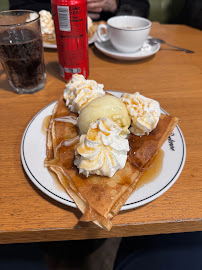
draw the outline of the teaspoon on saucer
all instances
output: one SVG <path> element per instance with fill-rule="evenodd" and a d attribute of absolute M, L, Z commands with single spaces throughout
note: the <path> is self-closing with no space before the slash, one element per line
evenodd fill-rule
<path fill-rule="evenodd" d="M 186 49 L 178 47 L 173 45 L 167 44 L 164 40 L 157 38 L 149 38 L 148 40 L 149 44 L 157 44 L 155 43 L 165 44 L 170 47 L 174 48 L 178 50 L 183 51 L 187 53 L 193 53 L 195 52 L 187 49 Z"/>

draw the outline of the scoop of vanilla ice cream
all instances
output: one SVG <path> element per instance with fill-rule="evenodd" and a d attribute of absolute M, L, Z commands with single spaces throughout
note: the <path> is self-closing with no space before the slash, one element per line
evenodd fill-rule
<path fill-rule="evenodd" d="M 127 153 L 129 150 L 129 144 L 126 138 L 127 135 L 121 135 L 121 129 L 118 124 L 107 118 L 103 117 L 98 119 L 90 125 L 88 132 L 85 134 L 81 135 L 80 140 L 76 148 L 75 155 L 74 165 L 78 166 L 79 173 L 83 173 L 87 178 L 91 174 L 96 174 L 98 175 L 112 177 L 118 169 L 124 168 L 127 158 Z"/>
<path fill-rule="evenodd" d="M 87 106 L 82 109 L 78 118 L 78 126 L 82 134 L 86 134 L 88 130 L 91 123 L 96 121 L 98 118 L 102 117 L 106 117 L 117 123 L 122 130 L 122 133 L 128 134 L 129 133 L 128 129 L 130 125 L 131 121 L 130 117 L 127 110 L 126 105 L 119 99 L 114 96 L 110 95 L 105 95 L 105 96 L 97 98 L 90 102 Z"/>
<path fill-rule="evenodd" d="M 81 109 L 85 107 L 88 103 L 97 98 L 105 95 L 105 91 L 103 89 L 104 85 L 102 84 L 98 84 L 96 81 L 92 80 L 86 80 L 83 75 L 75 74 L 72 77 L 71 81 L 66 85 L 63 96 L 66 101 L 66 105 L 72 112 L 76 112 L 80 113 Z"/>
<path fill-rule="evenodd" d="M 134 135 L 141 136 L 147 134 L 147 135 L 157 126 L 160 116 L 160 106 L 158 102 L 152 99 L 150 99 L 141 95 L 137 92 L 133 94 L 125 93 L 122 95 L 121 99 L 125 104 L 129 113 L 132 118 L 132 124 L 130 130 Z"/>
<path fill-rule="evenodd" d="M 46 34 L 50 34 L 54 36 L 55 36 L 54 21 L 53 23 L 52 15 L 49 11 L 43 10 L 42 9 L 39 13 L 40 15 L 40 19 L 41 29 L 42 35 Z"/>

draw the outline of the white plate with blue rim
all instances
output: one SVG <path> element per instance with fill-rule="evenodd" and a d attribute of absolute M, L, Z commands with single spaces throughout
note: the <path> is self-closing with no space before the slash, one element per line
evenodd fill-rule
<path fill-rule="evenodd" d="M 115 49 L 110 41 L 101 42 L 97 40 L 94 44 L 96 48 L 104 54 L 110 57 L 120 60 L 139 60 L 150 57 L 158 52 L 160 48 L 160 44 L 158 43 L 150 43 L 149 40 L 152 37 L 148 37 L 148 38 L 144 43 L 140 50 L 137 51 L 132 53 L 128 53 L 120 52 Z"/>
<path fill-rule="evenodd" d="M 35 115 L 26 128 L 21 143 L 21 159 L 24 169 L 32 182 L 45 194 L 55 200 L 65 205 L 72 207 L 76 207 L 75 203 L 68 195 L 63 188 L 60 187 L 56 178 L 52 176 L 48 169 L 44 167 L 44 161 L 46 157 L 46 136 L 43 131 L 42 128 L 44 120 L 47 116 L 51 115 L 56 102 L 55 101 L 44 108 Z M 179 126 L 177 125 L 162 147 L 163 155 L 161 170 L 154 179 L 136 189 L 132 195 L 127 200 L 121 210 L 126 210 L 135 208 L 147 204 L 160 196 L 168 190 L 175 183 L 182 171 L 186 157 L 186 146 L 183 134 Z M 107 91 L 119 98 L 121 96 L 121 92 Z M 168 114 L 162 108 L 160 113 Z"/>

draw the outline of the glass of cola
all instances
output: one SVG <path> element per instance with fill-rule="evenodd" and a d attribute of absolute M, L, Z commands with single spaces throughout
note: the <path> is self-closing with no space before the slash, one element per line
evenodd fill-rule
<path fill-rule="evenodd" d="M 43 48 L 40 25 L 40 15 L 36 12 L 29 10 L 12 10 L 0 12 L 0 60 L 7 76 L 9 83 L 14 91 L 20 94 L 33 93 L 44 88 L 46 80 L 44 61 Z"/>

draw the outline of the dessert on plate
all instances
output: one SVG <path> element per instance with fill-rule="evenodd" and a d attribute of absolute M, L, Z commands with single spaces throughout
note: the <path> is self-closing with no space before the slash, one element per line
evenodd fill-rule
<path fill-rule="evenodd" d="M 42 37 L 44 42 L 56 44 L 56 39 L 55 34 L 54 23 L 52 18 L 52 14 L 48 11 L 44 10 L 42 10 L 38 13 L 40 14 L 40 19 L 41 29 Z"/>
<path fill-rule="evenodd" d="M 103 228 L 110 230 L 112 226 L 112 219 L 119 211 L 129 197 L 134 191 L 137 183 L 141 176 L 149 167 L 160 149 L 178 122 L 178 118 L 166 115 L 160 113 L 160 106 L 158 102 L 143 96 L 137 92 L 133 94 L 123 93 L 120 99 L 108 93 L 103 90 L 103 85 L 98 83 L 93 80 L 85 80 L 82 75 L 75 74 L 67 85 L 62 96 L 55 106 L 52 113 L 47 134 L 47 147 L 45 165 L 49 170 L 55 173 L 58 179 L 68 194 L 74 201 L 83 214 L 80 220 L 85 221 L 91 221 Z"/>

